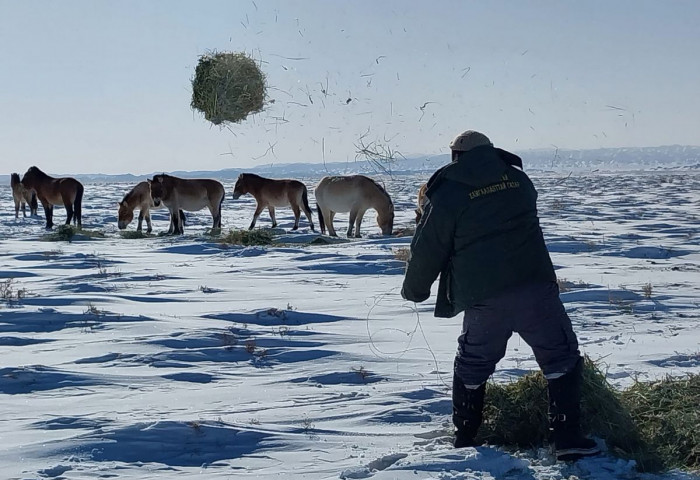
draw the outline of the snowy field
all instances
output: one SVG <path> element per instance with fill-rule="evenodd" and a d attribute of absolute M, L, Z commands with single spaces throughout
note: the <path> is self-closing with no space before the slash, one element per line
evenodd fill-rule
<path fill-rule="evenodd" d="M 0 278 L 6 298 L 0 301 L 0 479 L 188 478 L 438 479 L 624 479 L 636 477 L 634 464 L 607 455 L 570 464 L 556 463 L 546 450 L 513 452 L 490 446 L 455 450 L 449 445 L 451 368 L 462 319 L 433 319 L 433 298 L 417 307 L 399 297 L 404 265 L 393 253 L 409 245 L 410 237 L 382 238 L 371 211 L 363 223 L 364 238 L 343 243 L 308 245 L 315 237 L 303 217 L 299 232 L 291 232 L 292 210 L 278 210 L 280 244 L 273 247 L 223 247 L 206 235 L 211 219 L 205 211 L 189 214 L 184 237 L 121 238 L 116 223 L 117 203 L 133 184 L 86 184 L 82 227 L 105 232 L 106 239 L 78 238 L 71 243 L 42 241 L 44 217 L 15 220 L 9 185 L 0 186 Z M 700 370 L 700 172 L 656 173 L 605 175 L 534 175 L 544 232 L 560 279 L 566 287 L 562 294 L 584 353 L 605 363 L 610 381 L 617 386 Z M 385 179 L 397 209 L 396 229 L 413 225 L 415 194 L 424 176 Z M 515 334 L 494 379 L 507 382 L 537 368 L 530 350 Z M 232 201 L 232 184 L 227 182 L 223 216 L 224 229 L 248 227 L 255 203 L 250 196 Z M 154 211 L 154 233 L 168 230 L 165 210 Z M 678 472 L 643 478 L 696 479 L 700 477 Z M 346 214 L 335 217 L 338 231 L 345 231 Z M 65 222 L 64 208 L 56 208 L 55 223 Z M 257 224 L 265 229 L 271 225 L 265 211 Z M 304 179 L 311 188 L 318 179 Z"/>

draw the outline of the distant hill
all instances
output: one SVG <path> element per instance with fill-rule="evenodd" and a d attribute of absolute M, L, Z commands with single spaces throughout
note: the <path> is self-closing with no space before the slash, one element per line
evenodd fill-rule
<path fill-rule="evenodd" d="M 514 152 L 522 157 L 526 171 L 563 171 L 572 172 L 611 171 L 700 169 L 700 147 L 692 146 L 671 145 L 673 146 L 609 148 L 586 150 L 566 150 L 544 149 L 521 151 Z M 330 174 L 350 174 L 355 173 L 378 174 L 384 168 L 397 175 L 433 171 L 450 161 L 448 153 L 434 156 L 413 156 L 399 159 L 387 165 L 374 165 L 366 161 L 333 162 L 324 164 L 308 163 L 271 164 L 248 168 L 231 168 L 214 171 L 207 170 L 197 171 L 181 171 L 167 172 L 173 175 L 188 178 L 204 177 L 233 180 L 241 173 L 250 172 L 274 178 L 285 177 L 318 177 Z M 135 183 L 151 177 L 158 171 L 148 175 L 116 174 L 59 174 L 74 176 L 85 182 L 114 182 Z M 0 176 L 0 181 L 9 184 L 9 173 Z"/>

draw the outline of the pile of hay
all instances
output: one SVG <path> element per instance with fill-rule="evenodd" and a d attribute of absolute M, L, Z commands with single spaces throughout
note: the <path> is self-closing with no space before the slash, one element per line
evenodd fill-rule
<path fill-rule="evenodd" d="M 71 242 L 78 239 L 85 240 L 83 239 L 105 238 L 104 232 L 97 230 L 87 230 L 71 225 L 65 224 L 61 224 L 53 231 L 42 236 L 39 240 L 46 241 L 64 241 Z"/>
<path fill-rule="evenodd" d="M 150 235 L 141 231 L 137 230 L 126 230 L 128 231 L 124 231 L 120 232 L 121 237 L 125 239 L 140 239 L 149 237 Z"/>
<path fill-rule="evenodd" d="M 637 382 L 629 389 L 619 392 L 608 383 L 604 375 L 594 362 L 586 358 L 584 364 L 582 396 L 582 428 L 584 433 L 605 439 L 607 445 L 612 452 L 622 457 L 635 460 L 640 471 L 656 471 L 666 468 L 682 468 L 697 470 L 700 466 L 700 374 L 679 378 L 670 378 L 657 382 Z M 531 447 L 543 445 L 548 436 L 547 399 L 547 383 L 540 372 L 524 376 L 516 382 L 505 384 L 488 383 L 483 425 L 478 437 L 479 441 L 508 446 Z"/>
<path fill-rule="evenodd" d="M 193 89 L 191 107 L 200 111 L 204 114 L 205 118 L 214 124 L 219 125 L 225 122 L 238 123 L 252 113 L 257 113 L 263 109 L 267 89 L 265 76 L 254 60 L 243 53 L 220 53 L 214 52 L 200 56 L 192 84 Z"/>
<path fill-rule="evenodd" d="M 271 245 L 273 242 L 273 235 L 268 229 L 258 229 L 256 230 L 230 230 L 227 235 L 223 236 L 218 240 L 222 243 L 230 245 L 252 246 L 257 245 Z"/>
<path fill-rule="evenodd" d="M 655 382 L 637 382 L 622 393 L 622 400 L 641 431 L 642 436 L 648 444 L 649 448 L 662 460 L 664 466 L 700 470 L 700 375 L 691 375 L 681 378 L 668 378 Z"/>

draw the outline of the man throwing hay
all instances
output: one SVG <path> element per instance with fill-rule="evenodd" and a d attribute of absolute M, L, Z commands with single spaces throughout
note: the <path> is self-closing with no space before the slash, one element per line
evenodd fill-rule
<path fill-rule="evenodd" d="M 454 366 L 453 391 L 453 421 L 456 430 L 454 444 L 457 448 L 475 445 L 475 438 L 482 419 L 486 382 L 505 353 L 508 339 L 516 331 L 532 349 L 548 383 L 550 428 L 558 460 L 572 460 L 600 453 L 596 443 L 582 435 L 580 427 L 580 404 L 583 363 L 571 322 L 560 300 L 554 269 L 544 241 L 536 210 L 537 191 L 523 170 L 520 157 L 495 147 L 486 136 L 476 131 L 465 131 L 451 142 L 452 162 L 436 172 L 428 182 L 426 207 L 411 244 L 411 252 L 401 294 L 407 300 L 421 302 L 429 298 L 431 285 L 440 276 L 434 316 L 450 318 L 464 311 L 463 325 Z"/>

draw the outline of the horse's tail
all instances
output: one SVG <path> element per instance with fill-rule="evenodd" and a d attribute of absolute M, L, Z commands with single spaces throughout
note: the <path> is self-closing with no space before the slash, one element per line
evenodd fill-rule
<path fill-rule="evenodd" d="M 312 212 L 312 211 L 308 202 L 308 191 L 305 185 L 302 192 L 302 199 L 303 205 L 305 209 L 311 216 Z"/>
<path fill-rule="evenodd" d="M 16 185 L 20 184 L 20 177 L 18 173 L 12 173 L 11 176 L 11 187 L 13 187 L 13 189 Z"/>
<path fill-rule="evenodd" d="M 319 225 L 322 233 L 325 232 L 326 228 L 324 219 L 321 208 L 320 207 L 317 202 L 317 212 L 319 221 Z"/>
<path fill-rule="evenodd" d="M 79 182 L 77 182 L 77 189 L 76 196 L 74 202 L 74 221 L 80 229 L 82 225 L 81 213 L 82 211 L 82 201 L 84 190 L 83 185 Z"/>
<path fill-rule="evenodd" d="M 221 229 L 222 227 L 222 206 L 225 199 L 225 191 L 223 196 L 222 194 L 219 204 L 218 213 L 218 228 Z"/>

